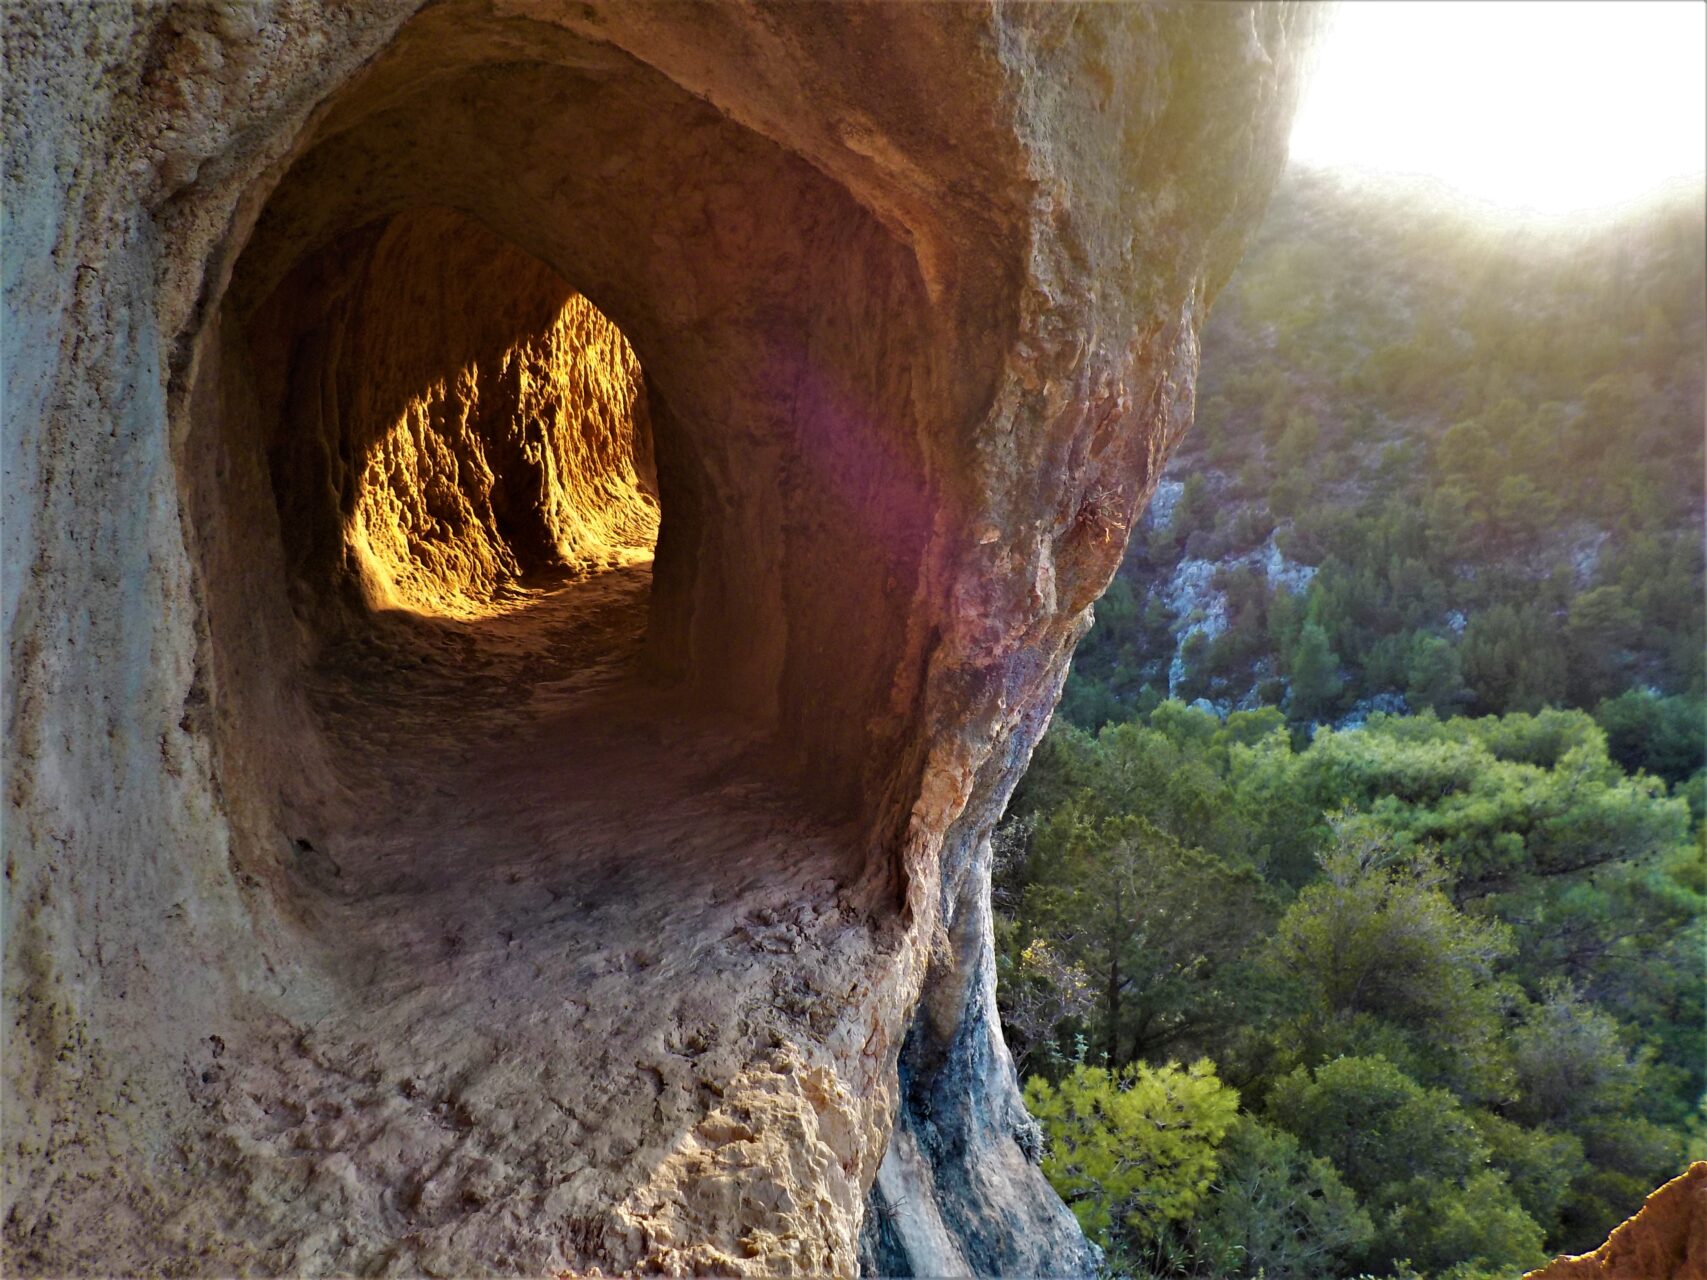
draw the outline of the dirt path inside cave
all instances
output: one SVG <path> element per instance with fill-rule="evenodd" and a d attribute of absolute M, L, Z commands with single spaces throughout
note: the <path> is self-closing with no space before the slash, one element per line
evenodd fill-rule
<path fill-rule="evenodd" d="M 610 904 L 629 912 L 644 902 L 723 898 L 774 877 L 776 855 L 832 875 L 838 863 L 836 834 L 815 821 L 789 779 L 787 763 L 739 721 L 682 707 L 670 691 L 649 686 L 636 671 L 649 585 L 648 566 L 631 566 L 568 584 L 512 591 L 494 616 L 472 623 L 416 618 L 388 620 L 372 639 L 342 645 L 321 662 L 310 696 L 328 730 L 345 795 L 311 822 L 303 862 L 323 884 L 331 871 L 341 911 L 381 911 L 425 929 L 406 944 L 412 963 L 479 955 L 563 916 L 565 902 L 592 913 Z"/>
<path fill-rule="evenodd" d="M 241 1235 L 280 1242 L 265 1264 L 287 1270 L 432 1270 L 434 1258 L 480 1256 L 468 1233 L 537 1244 L 508 1260 L 522 1271 L 595 1262 L 606 1245 L 630 1255 L 655 1209 L 662 1224 L 689 1166 L 767 1167 L 757 1185 L 784 1185 L 763 1145 L 745 1097 L 787 1094 L 815 1044 L 866 1030 L 842 1026 L 871 976 L 873 936 L 846 894 L 851 835 L 811 814 L 764 743 L 727 718 L 686 711 L 636 673 L 650 568 L 635 565 L 570 585 L 515 592 L 498 615 L 474 624 L 400 617 L 324 656 L 309 695 L 329 735 L 342 792 L 298 819 L 296 856 L 311 887 L 310 923 L 330 958 L 315 1020 L 220 1066 L 207 1088 L 250 1189 Z M 773 1230 L 777 1206 L 753 1205 L 753 1230 Z M 734 1107 L 738 1119 L 706 1138 L 707 1117 Z M 770 1061 L 777 1079 L 753 1083 L 752 1064 Z M 304 1217 L 325 1224 L 330 1209 L 338 1231 L 303 1231 Z M 728 1195 L 743 1196 L 754 1178 L 730 1176 Z"/>

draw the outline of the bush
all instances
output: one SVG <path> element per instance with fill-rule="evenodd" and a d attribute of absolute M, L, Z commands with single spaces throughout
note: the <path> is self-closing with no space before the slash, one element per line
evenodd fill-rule
<path fill-rule="evenodd" d="M 1606 733 L 1609 755 L 1628 772 L 1648 771 L 1676 786 L 1707 766 L 1707 701 L 1687 696 L 1662 697 L 1648 690 L 1633 690 L 1600 703 L 1593 714 Z"/>
<path fill-rule="evenodd" d="M 1042 1170 L 1091 1238 L 1106 1247 L 1136 1248 L 1195 1211 L 1219 1170 L 1218 1148 L 1236 1119 L 1238 1093 L 1218 1080 L 1213 1064 L 1204 1058 L 1185 1069 L 1171 1062 L 1157 1069 L 1136 1063 L 1115 1072 L 1081 1065 L 1056 1085 L 1036 1076 L 1026 1083 L 1025 1096 L 1030 1112 L 1042 1123 L 1048 1142 Z"/>
<path fill-rule="evenodd" d="M 1347 1057 L 1328 1062 L 1312 1073 L 1301 1066 L 1277 1082 L 1267 1108 L 1273 1121 L 1297 1137 L 1305 1149 L 1330 1161 L 1349 1185 L 1370 1203 L 1387 1208 L 1411 1198 L 1417 1185 L 1460 1180 L 1485 1162 L 1489 1150 L 1468 1113 L 1448 1091 L 1423 1087 L 1383 1057 Z"/>
<path fill-rule="evenodd" d="M 1485 1168 L 1491 1150 L 1471 1117 L 1448 1091 L 1421 1086 L 1383 1058 L 1341 1058 L 1309 1073 L 1300 1068 L 1278 1082 L 1270 1101 L 1271 1115 L 1309 1150 L 1329 1159 L 1378 1217 L 1376 1244 L 1366 1256 L 1372 1266 L 1385 1267 L 1406 1259 L 1428 1271 L 1466 1263 L 1520 1270 L 1542 1261 L 1543 1230 L 1524 1210 L 1502 1173 Z"/>

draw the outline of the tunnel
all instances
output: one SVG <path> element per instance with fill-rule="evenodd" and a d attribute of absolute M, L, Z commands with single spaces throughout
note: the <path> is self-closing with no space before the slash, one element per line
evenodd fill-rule
<path fill-rule="evenodd" d="M 789 791 L 789 804 L 829 831 L 869 818 L 841 835 L 837 879 L 874 901 L 899 891 L 892 860 L 868 855 L 894 837 L 895 813 L 868 818 L 917 760 L 873 732 L 920 660 L 913 610 L 935 510 L 931 425 L 945 406 L 971 415 L 990 383 L 933 359 L 929 294 L 916 253 L 837 182 L 620 51 L 553 26 L 452 4 L 424 11 L 320 111 L 276 171 L 253 186 L 249 224 L 205 300 L 193 386 L 180 403 L 179 473 L 207 605 L 207 710 L 229 765 L 225 785 L 253 822 L 250 874 L 304 918 L 320 910 L 312 886 L 360 882 L 348 833 L 385 808 L 389 778 L 430 775 L 453 756 L 517 749 L 540 775 L 526 794 L 541 813 L 594 785 L 563 770 L 627 762 L 622 791 L 635 793 L 693 761 L 695 732 L 729 743 L 730 769 Z M 462 861 L 476 865 L 489 839 L 465 823 Z M 475 784 L 439 777 L 433 795 Z"/>
<path fill-rule="evenodd" d="M 241 352 L 223 363 L 217 401 L 252 383 L 254 403 L 185 411 L 236 455 L 258 438 L 294 620 L 311 651 L 388 609 L 461 617 L 472 642 L 502 592 L 554 570 L 580 579 L 633 559 L 656 537 L 644 665 L 689 700 L 717 705 L 793 744 L 819 801 L 844 810 L 886 785 L 860 724 L 893 682 L 933 510 L 922 385 L 948 379 L 969 416 L 990 385 L 931 366 L 926 291 L 915 255 L 839 185 L 624 54 L 553 27 L 451 5 L 423 13 L 324 111 L 263 203 L 216 312 Z M 213 483 L 195 523 L 250 538 L 259 497 Z M 597 335 L 546 315 L 571 299 Z M 597 346 L 616 344 L 622 367 L 598 368 Z M 267 606 L 245 600 L 233 611 L 255 626 Z M 258 547 L 238 595 L 271 553 Z M 202 462 L 191 442 L 185 474 Z"/>
<path fill-rule="evenodd" d="M 305 615 L 346 605 L 368 614 L 394 611 L 475 621 L 501 609 L 506 591 L 650 560 L 657 534 L 656 480 L 642 372 L 622 332 L 551 270 L 452 210 L 416 209 L 351 232 L 299 264 L 244 325 L 265 422 L 264 454 L 289 576 Z"/>
<path fill-rule="evenodd" d="M 360 6 L 153 4 L 8 9 L 8 299 L 4 619 L 17 692 L 8 687 L 6 1194 L 2 1242 L 21 1274 L 1093 1274 L 1097 1257 L 1048 1183 L 995 1012 L 988 838 L 1054 707 L 1072 650 L 1191 411 L 1200 327 L 1277 175 L 1313 8 L 1284 5 L 930 5 L 377 0 Z"/>
<path fill-rule="evenodd" d="M 423 1186 L 382 1134 L 321 1123 L 300 1096 L 327 1067 L 289 1069 L 287 1123 L 245 1152 L 242 1176 L 313 1188 L 313 1167 L 294 1152 L 336 1141 L 399 1206 L 343 1206 L 411 1224 L 379 1256 L 414 1268 L 432 1226 L 549 1185 L 561 1189 L 534 1261 L 591 1266 L 659 1256 L 699 1269 L 751 1254 L 817 1273 L 848 1265 L 829 1241 L 860 1215 L 857 1171 L 879 1093 L 857 1098 L 813 1061 L 820 1036 L 849 1034 L 848 994 L 894 980 L 897 814 L 880 801 L 919 767 L 887 709 L 920 661 L 913 611 L 935 509 L 929 428 L 948 394 L 970 414 L 991 388 L 932 359 L 928 290 L 914 252 L 836 182 L 624 54 L 551 27 L 446 5 L 423 12 L 317 115 L 277 172 L 255 185 L 251 224 L 206 303 L 191 387 L 181 400 L 178 471 L 206 609 L 205 680 L 185 709 L 212 734 L 225 801 L 243 830 L 234 857 L 289 994 L 312 990 L 327 1012 L 312 1034 L 378 1078 L 362 1112 L 399 1097 L 469 1131 L 538 1129 L 507 1148 L 506 1170 L 409 1122 L 403 1148 L 445 1160 L 440 1186 Z M 657 1212 L 681 1181 L 714 1187 L 717 1236 L 677 1243 Z M 799 1152 L 776 1149 L 776 1124 L 805 1129 Z M 338 1255 L 374 1264 L 378 1236 Z M 238 1094 L 276 1099 L 277 1079 Z"/>

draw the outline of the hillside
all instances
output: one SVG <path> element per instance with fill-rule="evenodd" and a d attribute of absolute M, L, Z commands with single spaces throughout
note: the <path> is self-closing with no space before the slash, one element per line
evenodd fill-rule
<path fill-rule="evenodd" d="M 1002 1020 L 1045 1136 L 1043 1168 L 1120 1274 L 1142 1280 L 1502 1279 L 1595 1244 L 1707 1147 L 1707 1014 L 1700 968 L 1707 928 L 1702 643 L 1703 212 L 1698 198 L 1543 237 L 1479 222 L 1425 190 L 1370 192 L 1294 170 L 1208 325 L 1196 427 L 1173 461 L 1079 652 L 1058 714 L 995 837 L 994 906 Z"/>
<path fill-rule="evenodd" d="M 1359 721 L 1371 710 L 1493 714 L 1562 705 L 1590 708 L 1633 687 L 1673 696 L 1701 694 L 1704 237 L 1700 199 L 1679 198 L 1606 223 L 1547 235 L 1491 225 L 1423 190 L 1374 192 L 1297 168 L 1284 177 L 1255 245 L 1217 303 L 1205 336 L 1196 426 L 1171 463 L 1076 661 L 1062 713 L 1085 728 L 1127 718 L 1170 695 L 1225 711 L 1277 704 L 1294 723 Z"/>

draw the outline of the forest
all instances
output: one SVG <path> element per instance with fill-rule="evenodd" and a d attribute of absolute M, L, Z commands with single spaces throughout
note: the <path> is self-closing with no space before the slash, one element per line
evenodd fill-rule
<path fill-rule="evenodd" d="M 1616 223 L 1543 237 L 1482 225 L 1418 196 L 1348 187 L 1343 180 L 1294 169 L 1285 178 L 1254 246 L 1214 308 L 1204 339 L 1197 422 L 1178 452 L 1078 655 L 1062 713 L 1087 728 L 1125 718 L 1170 696 L 1227 709 L 1281 704 L 1294 722 L 1336 721 L 1364 704 L 1448 715 L 1593 705 L 1638 686 L 1699 699 L 1703 691 L 1702 496 L 1706 255 L 1700 198 L 1651 208 Z"/>
<path fill-rule="evenodd" d="M 1198 416 L 1081 647 L 1059 711 L 994 838 L 999 991 L 1005 1030 L 1045 1140 L 1042 1168 L 1121 1276 L 1492 1280 L 1598 1244 L 1657 1185 L 1707 1153 L 1707 894 L 1702 493 L 1707 273 L 1699 197 L 1546 236 L 1480 223 L 1416 192 L 1368 190 L 1294 169 L 1206 331 Z"/>

